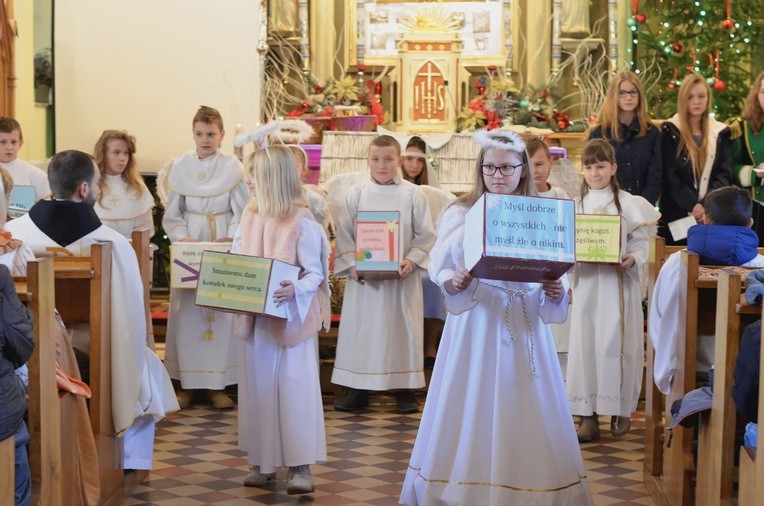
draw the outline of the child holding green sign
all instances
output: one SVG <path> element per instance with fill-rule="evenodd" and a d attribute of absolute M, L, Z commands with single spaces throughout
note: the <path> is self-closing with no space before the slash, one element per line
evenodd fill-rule
<path fill-rule="evenodd" d="M 599 438 L 598 414 L 611 415 L 611 434 L 615 437 L 623 436 L 630 429 L 630 416 L 636 409 L 640 393 L 643 359 L 643 325 L 641 275 L 648 259 L 650 235 L 654 235 L 660 213 L 645 199 L 620 190 L 615 175 L 617 169 L 614 149 L 606 140 L 594 139 L 587 144 L 582 153 L 584 179 L 580 196 L 576 201 L 576 214 L 621 215 L 621 264 L 577 262 L 573 279 L 573 299 L 566 385 L 572 413 L 582 417 L 577 432 L 579 441 L 586 442 Z"/>
<path fill-rule="evenodd" d="M 306 494 L 314 490 L 309 464 L 326 461 L 326 441 L 319 379 L 317 335 L 322 326 L 329 327 L 328 244 L 322 228 L 314 219 L 308 207 L 293 155 L 287 146 L 271 146 L 256 151 L 246 160 L 246 170 L 254 182 L 255 196 L 243 212 L 240 226 L 233 238 L 232 252 L 280 260 L 300 267 L 303 273 L 296 282 L 281 280 L 281 288 L 273 293 L 274 303 L 287 306 L 287 320 L 249 315 L 238 315 L 235 334 L 244 341 L 240 346 L 239 377 L 239 448 L 246 452 L 251 471 L 244 481 L 245 486 L 260 486 L 274 479 L 278 468 L 288 467 L 287 493 Z"/>

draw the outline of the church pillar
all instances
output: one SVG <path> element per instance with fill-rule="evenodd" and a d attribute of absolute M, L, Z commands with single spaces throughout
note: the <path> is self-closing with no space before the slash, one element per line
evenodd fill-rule
<path fill-rule="evenodd" d="M 629 2 L 618 2 L 617 17 L 617 21 L 618 61 L 618 70 L 631 69 L 631 61 L 635 59 L 632 50 L 633 45 L 632 41 L 635 36 L 635 32 L 632 32 L 628 24 L 628 20 L 632 15 Z"/>
<path fill-rule="evenodd" d="M 334 76 L 333 71 L 334 59 L 336 50 L 335 43 L 342 39 L 342 20 L 335 17 L 335 1 L 310 1 L 310 28 L 309 32 L 310 46 L 310 67 L 314 75 L 321 80 Z M 335 20 L 335 23 L 327 23 L 327 20 Z"/>
<path fill-rule="evenodd" d="M 521 31 L 525 33 L 525 39 L 523 43 L 515 45 L 515 65 L 519 70 L 525 84 L 534 85 L 541 85 L 548 82 L 551 69 L 551 49 L 552 9 L 551 2 L 534 2 L 531 8 L 531 2 L 526 1 L 514 3 L 522 10 L 520 18 L 522 26 Z"/>

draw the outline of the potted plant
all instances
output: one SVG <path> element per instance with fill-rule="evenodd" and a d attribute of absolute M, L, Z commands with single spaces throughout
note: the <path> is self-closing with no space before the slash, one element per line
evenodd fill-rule
<path fill-rule="evenodd" d="M 35 97 L 35 102 L 49 103 L 50 90 L 53 83 L 53 71 L 52 52 L 51 48 L 43 48 L 35 53 L 34 58 L 34 75 Z"/>

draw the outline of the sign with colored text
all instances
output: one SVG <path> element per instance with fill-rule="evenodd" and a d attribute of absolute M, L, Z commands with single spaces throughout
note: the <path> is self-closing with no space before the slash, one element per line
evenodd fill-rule
<path fill-rule="evenodd" d="M 485 193 L 465 215 L 464 242 L 465 265 L 475 277 L 511 281 L 536 282 L 547 279 L 557 279 L 575 264 L 575 206 L 572 200 L 506 195 Z"/>
<path fill-rule="evenodd" d="M 211 251 L 205 251 L 200 265 L 199 280 L 196 290 L 195 304 L 197 305 L 230 312 L 259 314 L 283 319 L 287 318 L 286 305 L 277 306 L 273 299 L 273 293 L 281 287 L 281 281 L 288 280 L 296 283 L 300 271 L 300 267 L 277 260 L 237 254 Z"/>

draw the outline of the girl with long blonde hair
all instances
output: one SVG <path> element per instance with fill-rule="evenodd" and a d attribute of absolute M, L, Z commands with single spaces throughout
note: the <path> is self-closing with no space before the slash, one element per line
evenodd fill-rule
<path fill-rule="evenodd" d="M 246 159 L 245 169 L 254 182 L 255 195 L 243 212 L 240 226 L 234 235 L 232 249 L 234 253 L 275 259 L 301 267 L 298 281 L 281 280 L 281 287 L 272 294 L 276 305 L 286 305 L 288 318 L 284 320 L 250 315 L 238 318 L 236 335 L 244 341 L 239 346 L 239 447 L 247 453 L 250 472 L 243 482 L 247 486 L 261 486 L 274 479 L 278 468 L 288 467 L 288 494 L 305 494 L 314 491 L 309 465 L 326 461 L 326 440 L 319 378 L 317 334 L 322 327 L 329 329 L 328 244 L 321 227 L 314 219 L 307 205 L 293 154 L 287 146 L 272 146 L 257 150 Z"/>
<path fill-rule="evenodd" d="M 661 146 L 663 165 L 663 188 L 660 207 L 662 213 L 659 234 L 665 238 L 668 244 L 685 244 L 684 239 L 672 237 L 667 224 L 691 215 L 699 223 L 703 221 L 704 209 L 701 202 L 707 191 L 732 184 L 732 165 L 730 147 L 730 129 L 711 117 L 711 90 L 701 74 L 690 74 L 684 78 L 678 92 L 677 114 L 661 125 Z"/>
<path fill-rule="evenodd" d="M 608 141 L 615 150 L 617 164 L 619 168 L 616 177 L 621 188 L 634 195 L 640 195 L 654 205 L 660 196 L 662 172 L 661 166 L 660 133 L 647 117 L 645 93 L 638 76 L 630 71 L 620 71 L 612 77 L 601 109 L 596 122 L 589 133 L 589 139 L 602 138 Z"/>

